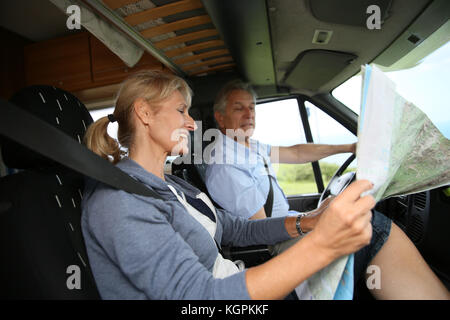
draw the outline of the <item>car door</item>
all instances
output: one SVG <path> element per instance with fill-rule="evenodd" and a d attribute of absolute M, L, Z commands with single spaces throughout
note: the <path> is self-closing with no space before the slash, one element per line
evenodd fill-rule
<path fill-rule="evenodd" d="M 301 143 L 336 144 L 344 144 L 356 142 L 356 136 L 335 119 L 323 111 L 308 98 L 304 96 L 291 96 L 286 98 L 259 102 L 256 107 L 256 126 L 253 138 L 273 146 L 288 146 Z M 293 164 L 273 163 L 279 185 L 283 190 L 288 200 L 291 210 L 303 212 L 311 210 L 315 208 L 322 192 L 335 172 L 351 154 L 341 154 L 328 157 L 311 163 L 301 164 Z M 356 168 L 356 163 L 351 163 L 349 170 Z"/>

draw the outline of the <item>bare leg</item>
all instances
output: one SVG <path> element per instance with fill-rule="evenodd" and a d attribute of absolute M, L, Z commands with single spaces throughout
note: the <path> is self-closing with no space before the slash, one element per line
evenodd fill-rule
<path fill-rule="evenodd" d="M 379 267 L 381 272 L 381 288 L 369 290 L 376 299 L 406 299 L 410 300 L 417 299 L 450 299 L 450 293 L 437 277 L 424 260 L 415 246 L 398 226 L 392 223 L 391 231 L 388 239 L 369 265 L 374 265 Z"/>

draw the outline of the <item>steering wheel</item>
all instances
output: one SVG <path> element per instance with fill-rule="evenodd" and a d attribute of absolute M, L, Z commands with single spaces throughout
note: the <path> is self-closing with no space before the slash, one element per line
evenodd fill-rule
<path fill-rule="evenodd" d="M 335 173 L 331 179 L 327 186 L 321 195 L 318 204 L 318 208 L 324 199 L 325 200 L 329 195 L 337 195 L 343 191 L 348 185 L 356 179 L 356 172 L 350 172 L 343 174 L 343 173 L 348 167 L 352 161 L 357 157 L 353 153 L 341 166 Z"/>

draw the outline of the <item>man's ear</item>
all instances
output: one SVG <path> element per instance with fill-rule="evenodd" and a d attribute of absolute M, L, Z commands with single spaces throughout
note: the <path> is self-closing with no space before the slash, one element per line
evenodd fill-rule
<path fill-rule="evenodd" d="M 219 127 L 219 129 L 225 128 L 224 127 L 224 118 L 223 114 L 217 111 L 214 114 L 214 116 Z"/>
<path fill-rule="evenodd" d="M 139 99 L 136 99 L 133 105 L 134 112 L 136 115 L 138 120 L 145 125 L 148 125 L 150 121 L 151 112 L 150 111 L 150 107 L 147 102 L 143 99 L 141 98 L 137 98 Z"/>

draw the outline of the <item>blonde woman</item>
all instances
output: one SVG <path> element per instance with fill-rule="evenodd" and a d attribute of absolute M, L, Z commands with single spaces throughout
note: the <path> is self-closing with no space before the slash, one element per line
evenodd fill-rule
<path fill-rule="evenodd" d="M 87 186 L 83 199 L 82 228 L 92 269 L 102 298 L 107 299 L 283 299 L 305 280 L 341 256 L 354 252 L 370 242 L 372 231 L 370 221 L 374 199 L 370 196 L 360 197 L 361 193 L 373 187 L 369 181 L 356 181 L 332 202 L 320 216 L 301 220 L 302 231 L 311 231 L 289 249 L 261 265 L 247 269 L 223 258 L 220 252 L 220 245 L 243 246 L 261 244 L 272 244 L 297 237 L 296 217 L 282 217 L 252 221 L 234 216 L 225 211 L 214 208 L 210 200 L 198 190 L 177 177 L 164 174 L 164 165 L 167 155 L 187 152 L 187 139 L 189 132 L 195 129 L 195 123 L 188 113 L 191 101 L 191 91 L 184 80 L 174 75 L 147 70 L 132 76 L 122 84 L 113 115 L 100 119 L 90 126 L 85 137 L 85 144 L 93 151 L 116 164 L 119 168 L 158 193 L 165 201 L 128 193 L 100 184 Z M 107 135 L 107 126 L 112 121 L 118 121 L 118 141 L 128 151 L 126 156 L 115 141 Z"/>

